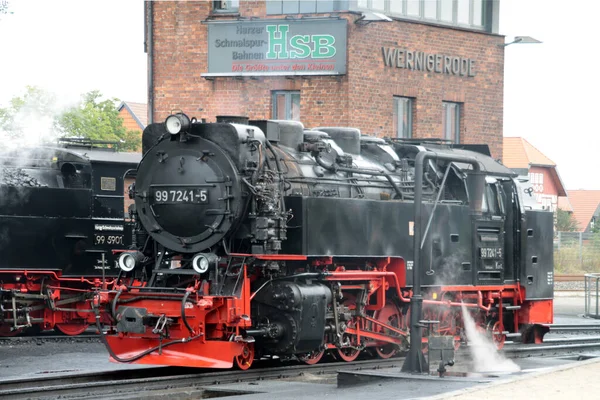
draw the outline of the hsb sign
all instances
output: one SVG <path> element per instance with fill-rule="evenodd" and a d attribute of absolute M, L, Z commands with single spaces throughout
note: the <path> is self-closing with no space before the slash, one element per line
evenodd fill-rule
<path fill-rule="evenodd" d="M 266 54 L 266 59 L 302 59 L 306 58 L 325 59 L 334 57 L 336 53 L 335 42 L 335 37 L 332 35 L 321 34 L 313 35 L 304 35 L 300 34 L 292 36 L 288 38 L 289 25 L 267 25 L 266 29 L 268 33 L 268 51 Z"/>

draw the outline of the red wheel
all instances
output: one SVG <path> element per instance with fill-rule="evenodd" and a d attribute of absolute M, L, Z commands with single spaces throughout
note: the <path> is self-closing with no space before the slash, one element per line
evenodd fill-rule
<path fill-rule="evenodd" d="M 340 357 L 343 360 L 347 362 L 351 362 L 355 360 L 356 360 L 360 353 L 360 350 L 352 348 L 342 348 L 336 350 L 336 355 Z"/>
<path fill-rule="evenodd" d="M 61 324 L 56 324 L 55 326 L 56 330 L 57 330 L 66 335 L 71 336 L 76 336 L 81 334 L 86 331 L 89 326 L 88 324 L 75 324 L 63 323 Z"/>
<path fill-rule="evenodd" d="M 324 350 L 319 350 L 321 351 L 315 351 L 298 356 L 299 359 L 306 364 L 311 365 L 317 364 L 322 358 L 324 354 Z"/>
<path fill-rule="evenodd" d="M 383 309 L 379 310 L 375 314 L 373 318 L 387 325 L 397 328 L 403 328 L 402 323 L 402 315 L 398 309 L 394 304 L 386 304 Z M 383 344 L 374 348 L 379 358 L 386 359 L 390 358 L 396 354 L 398 350 L 397 346 L 393 344 Z M 385 328 L 375 325 L 375 330 L 376 332 L 391 336 L 397 336 L 399 335 Z"/>
<path fill-rule="evenodd" d="M 246 370 L 250 368 L 254 359 L 254 348 L 253 344 L 246 343 L 243 348 L 242 353 L 234 358 L 235 363 L 236 367 L 242 370 Z"/>
<path fill-rule="evenodd" d="M 505 343 L 506 337 L 502 332 L 504 327 L 503 328 L 503 324 L 499 321 L 497 321 L 492 327 L 491 331 L 492 339 L 498 350 L 502 349 Z"/>
<path fill-rule="evenodd" d="M 339 357 L 346 362 L 350 362 L 355 360 L 359 355 L 361 350 L 356 349 L 352 347 L 347 347 L 343 348 L 340 348 L 333 351 L 334 356 Z M 346 293 L 342 304 L 349 308 L 351 310 L 356 310 L 356 300 L 354 295 L 350 293 Z M 342 343 L 349 343 L 353 346 L 357 345 L 356 344 L 356 336 L 349 334 L 343 334 Z M 347 328 L 353 328 L 357 325 L 355 319 L 348 321 Z"/>
<path fill-rule="evenodd" d="M 0 325 L 0 337 L 13 337 L 18 335 L 24 330 L 21 328 L 13 331 L 11 330 L 11 326 L 6 324 L 2 324 L 4 325 Z"/>

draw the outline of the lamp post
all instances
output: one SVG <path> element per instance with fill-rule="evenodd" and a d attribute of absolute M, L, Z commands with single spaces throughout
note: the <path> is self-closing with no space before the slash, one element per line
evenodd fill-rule
<path fill-rule="evenodd" d="M 413 268 L 412 272 L 413 278 L 413 293 L 410 300 L 410 345 L 409 352 L 402 367 L 402 372 L 416 373 L 420 374 L 429 372 L 429 367 L 422 350 L 422 330 L 423 326 L 422 311 L 423 297 L 421 291 L 421 237 L 422 227 L 421 223 L 422 215 L 424 165 L 426 161 L 432 159 L 437 161 L 456 162 L 470 164 L 472 168 L 467 180 L 469 206 L 472 212 L 481 213 L 481 201 L 483 194 L 484 182 L 484 176 L 481 172 L 480 164 L 475 158 L 468 156 L 442 154 L 431 151 L 421 151 L 415 159 L 414 219 L 413 254 Z"/>
<path fill-rule="evenodd" d="M 536 39 L 529 36 L 515 36 L 514 40 L 511 42 L 503 44 L 499 44 L 498 46 L 500 47 L 504 47 L 508 46 L 512 44 L 531 44 L 542 43 L 542 42 Z"/>

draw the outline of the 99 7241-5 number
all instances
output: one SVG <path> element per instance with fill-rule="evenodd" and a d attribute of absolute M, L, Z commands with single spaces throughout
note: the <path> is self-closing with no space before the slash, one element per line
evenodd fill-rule
<path fill-rule="evenodd" d="M 191 188 L 177 189 L 170 188 L 168 189 L 155 189 L 153 197 L 155 204 L 175 204 L 184 203 L 203 204 L 208 202 L 208 191 L 204 189 Z"/>

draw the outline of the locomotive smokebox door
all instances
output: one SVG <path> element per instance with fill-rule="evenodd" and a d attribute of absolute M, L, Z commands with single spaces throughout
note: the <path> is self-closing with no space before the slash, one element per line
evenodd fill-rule
<path fill-rule="evenodd" d="M 454 365 L 454 357 L 455 353 L 454 340 L 454 336 L 428 336 L 428 362 L 430 366 L 435 365 L 436 362 L 439 366 L 437 370 L 441 378 L 446 371 L 445 366 L 450 366 Z"/>

